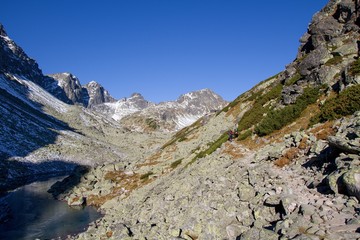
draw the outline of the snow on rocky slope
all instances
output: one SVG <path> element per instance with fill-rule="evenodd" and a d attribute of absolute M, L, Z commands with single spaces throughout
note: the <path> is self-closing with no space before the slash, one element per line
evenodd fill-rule
<path fill-rule="evenodd" d="M 140 131 L 155 131 L 153 130 L 171 132 L 179 130 L 190 125 L 205 115 L 222 109 L 228 103 L 218 95 L 209 89 L 203 89 L 201 90 L 192 92 L 182 95 L 175 101 L 164 102 L 157 104 L 153 104 L 141 111 L 136 112 L 123 117 L 120 121 L 122 125 L 130 129 Z"/>

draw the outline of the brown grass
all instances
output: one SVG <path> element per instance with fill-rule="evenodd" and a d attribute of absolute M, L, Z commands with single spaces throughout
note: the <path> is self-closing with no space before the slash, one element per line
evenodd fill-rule
<path fill-rule="evenodd" d="M 141 179 L 140 175 L 135 173 L 131 175 L 126 174 L 122 171 L 113 171 L 106 173 L 104 180 L 110 180 L 115 186 L 111 189 L 111 193 L 103 196 L 97 195 L 89 195 L 87 198 L 87 204 L 92 206 L 99 207 L 107 201 L 112 199 L 115 197 L 122 195 L 126 198 L 132 191 L 141 187 L 151 182 L 151 179 Z"/>
<path fill-rule="evenodd" d="M 289 161 L 291 160 L 285 157 L 282 157 L 274 161 L 274 165 L 278 166 L 279 167 L 283 167 L 290 164 L 291 161 Z"/>
<path fill-rule="evenodd" d="M 146 162 L 141 164 L 137 164 L 136 167 L 140 168 L 146 166 L 154 166 L 160 163 L 159 161 L 149 161 L 151 162 Z"/>
<path fill-rule="evenodd" d="M 107 233 L 106 231 L 106 236 L 107 238 L 111 238 L 113 234 L 113 232 L 112 231 L 108 231 Z"/>
<path fill-rule="evenodd" d="M 311 130 L 310 132 L 315 135 L 315 137 L 319 140 L 325 140 L 330 136 L 335 134 L 336 132 L 334 128 L 334 121 L 328 121 L 312 129 Z"/>
<path fill-rule="evenodd" d="M 290 164 L 293 161 L 299 156 L 299 153 L 300 149 L 296 147 L 290 147 L 283 155 L 283 156 L 278 159 L 274 161 L 274 164 L 279 167 L 283 167 Z"/>
<path fill-rule="evenodd" d="M 308 146 L 307 142 L 308 138 L 307 137 L 303 137 L 305 138 L 301 138 L 303 139 L 301 140 L 298 148 L 302 150 L 305 150 Z"/>
<path fill-rule="evenodd" d="M 147 161 L 151 161 L 149 162 L 154 161 L 155 161 L 159 159 L 161 157 L 162 153 L 163 152 L 159 151 L 149 157 L 148 159 L 147 157 Z"/>
<path fill-rule="evenodd" d="M 229 109 L 226 113 L 226 115 L 227 117 L 231 115 L 231 116 L 235 117 L 239 115 L 241 113 L 241 109 L 240 106 L 242 102 L 243 101 L 239 101 L 238 103 Z"/>
<path fill-rule="evenodd" d="M 224 154 L 225 154 L 229 155 L 234 158 L 236 159 L 240 158 L 244 156 L 242 152 L 240 152 L 239 148 L 235 146 L 234 145 L 227 142 L 226 142 L 224 146 L 226 147 L 222 150 L 223 155 Z"/>

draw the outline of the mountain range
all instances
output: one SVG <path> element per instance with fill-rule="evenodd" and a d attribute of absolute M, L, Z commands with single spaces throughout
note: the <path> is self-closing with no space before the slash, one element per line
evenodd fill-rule
<path fill-rule="evenodd" d="M 227 104 L 217 95 L 206 89 L 182 95 L 175 101 L 156 104 L 146 101 L 138 92 L 125 99 L 116 100 L 95 82 L 82 86 L 77 78 L 69 73 L 44 76 L 34 60 L 30 59 L 6 34 L 4 28 L 0 25 L 0 111 L 1 155 L 0 175 L 2 191 L 26 183 L 20 180 L 30 176 L 76 170 L 61 182 L 56 183 L 50 191 L 57 199 L 65 201 L 71 206 L 94 205 L 104 213 L 103 217 L 90 225 L 86 231 L 69 239 L 302 239 L 359 239 L 360 218 L 358 212 L 360 208 L 360 84 L 360 23 L 359 2 L 351 0 L 330 0 L 325 7 L 314 15 L 305 34 L 301 38 L 296 58 L 277 74 L 263 81 Z M 235 130 L 239 133 L 230 142 L 228 130 Z M 0 211 L 3 220 L 9 214 L 4 209 Z M 204 106 L 202 99 L 212 103 Z"/>
<path fill-rule="evenodd" d="M 131 130 L 144 131 L 175 131 L 181 127 L 189 125 L 201 117 L 215 110 L 219 110 L 227 104 L 221 97 L 208 89 L 198 91 L 183 95 L 176 101 L 157 104 L 148 102 L 139 94 L 134 94 L 126 99 L 116 100 L 98 83 L 94 81 L 82 86 L 77 77 L 70 73 L 61 73 L 44 75 L 35 60 L 31 59 L 6 33 L 4 27 L 0 24 L 0 87 L 1 95 L 0 110 L 2 123 L 0 128 L 1 138 L 0 155 L 2 159 L 1 163 L 2 181 L 3 188 L 7 190 L 7 185 L 13 186 L 26 182 L 28 178 L 40 174 L 44 174 L 72 170 L 76 164 L 87 165 L 96 165 L 103 162 L 103 159 L 94 159 L 80 150 L 77 154 L 73 152 L 72 145 L 77 148 L 89 148 L 88 154 L 94 145 L 84 143 L 93 141 L 91 135 L 103 134 L 104 128 L 114 127 L 119 132 L 126 132 Z M 106 151 L 108 139 L 102 136 L 102 142 L 93 143 L 100 148 L 96 151 Z M 117 149 L 111 159 L 121 158 L 123 154 Z M 119 121 L 126 116 L 127 121 L 123 123 Z M 86 134 L 90 127 L 91 134 Z M 10 174 L 9 169 L 13 169 Z"/>

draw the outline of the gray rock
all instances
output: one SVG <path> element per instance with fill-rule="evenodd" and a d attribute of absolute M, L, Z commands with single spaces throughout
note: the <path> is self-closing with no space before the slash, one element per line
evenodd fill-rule
<path fill-rule="evenodd" d="M 328 138 L 329 144 L 329 145 L 342 151 L 346 153 L 356 154 L 360 154 L 360 148 L 358 138 L 354 141 L 350 141 L 340 137 L 335 136 L 331 136 Z"/>
<path fill-rule="evenodd" d="M 347 193 L 351 196 L 355 196 L 359 201 L 360 199 L 360 167 L 355 167 L 357 168 L 354 168 L 345 173 L 343 177 L 343 182 L 347 190 Z"/>
<path fill-rule="evenodd" d="M 228 235 L 229 239 L 235 239 L 241 235 L 243 233 L 249 229 L 250 228 L 241 225 L 235 224 L 231 224 L 226 227 L 227 237 Z"/>

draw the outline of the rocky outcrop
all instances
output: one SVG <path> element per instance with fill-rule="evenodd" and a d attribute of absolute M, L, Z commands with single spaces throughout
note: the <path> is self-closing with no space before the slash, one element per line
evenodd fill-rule
<path fill-rule="evenodd" d="M 49 77 L 48 82 L 51 83 L 47 85 L 45 89 L 52 93 L 54 96 L 67 103 L 72 104 L 83 104 L 83 97 L 84 99 L 82 87 L 78 78 L 70 73 L 58 73 L 56 74 L 51 74 L 47 76 Z"/>
<path fill-rule="evenodd" d="M 61 100 L 69 104 L 74 104 L 81 105 L 85 107 L 91 108 L 97 105 L 109 102 L 114 102 L 115 100 L 109 93 L 109 92 L 102 87 L 98 82 L 92 81 L 87 84 L 82 86 L 78 78 L 70 73 L 58 73 L 54 74 L 51 74 L 46 77 L 43 85 L 45 89 L 51 93 L 56 97 Z"/>
<path fill-rule="evenodd" d="M 82 87 L 83 91 L 83 97 L 82 101 L 85 106 L 90 108 L 96 105 L 97 105 L 109 102 L 114 102 L 115 100 L 109 93 L 108 91 L 103 88 L 100 84 L 94 81 L 92 81 Z"/>
<path fill-rule="evenodd" d="M 0 73 L 4 74 L 5 73 L 22 76 L 41 85 L 43 77 L 42 72 L 39 67 L 36 61 L 27 56 L 23 49 L 17 45 L 14 41 L 9 38 L 3 26 L 0 22 Z"/>
<path fill-rule="evenodd" d="M 348 73 L 349 66 L 359 57 L 360 36 L 359 11 L 357 1 L 349 0 L 330 0 L 328 4 L 320 11 L 314 15 L 306 33 L 302 36 L 300 45 L 296 60 L 287 66 L 281 78 L 287 84 L 298 86 L 303 86 L 307 84 L 318 85 L 324 84 L 335 90 L 339 91 L 352 84 L 359 83 L 359 76 L 353 76 Z M 294 90 L 283 91 L 282 99 L 284 99 L 284 103 L 294 102 L 298 94 L 294 94 Z"/>

